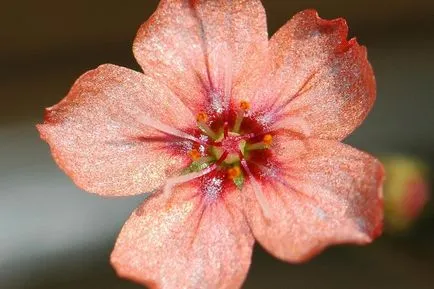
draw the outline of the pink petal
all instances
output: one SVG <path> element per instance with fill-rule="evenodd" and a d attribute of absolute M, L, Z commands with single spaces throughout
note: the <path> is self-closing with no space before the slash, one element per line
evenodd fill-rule
<path fill-rule="evenodd" d="M 127 278 L 152 288 L 199 288 L 209 289 L 216 288 L 239 288 L 245 279 L 251 260 L 252 247 L 254 241 L 243 215 L 234 202 L 240 202 L 238 194 L 229 193 L 224 200 L 219 200 L 213 203 L 206 203 L 197 186 L 190 183 L 181 185 L 174 190 L 168 202 L 164 194 L 156 195 L 145 201 L 143 205 L 134 212 L 124 226 L 119 236 L 111 256 L 111 261 L 117 272 L 122 277 Z"/>
<path fill-rule="evenodd" d="M 268 250 L 277 257 L 290 262 L 298 262 L 305 261 L 330 245 L 344 243 L 366 244 L 381 233 L 383 216 L 382 203 L 382 185 L 384 178 L 384 171 L 380 162 L 367 154 L 335 141 L 321 140 L 292 141 L 281 136 L 276 148 L 276 158 L 274 167 L 262 168 L 263 172 L 261 181 L 266 201 L 270 207 L 271 216 L 265 218 L 255 197 L 253 185 L 247 185 L 244 194 L 246 198 L 246 212 L 255 238 Z"/>
<path fill-rule="evenodd" d="M 165 83 L 190 107 L 197 110 L 204 110 L 203 106 L 213 101 L 213 94 L 222 94 L 230 91 L 232 85 L 236 86 L 240 81 L 246 83 L 245 78 L 252 78 L 255 74 L 251 71 L 257 71 L 259 54 L 265 54 L 268 43 L 268 38 L 265 13 L 260 0 L 247 1 L 243 0 L 218 0 L 214 1 L 206 0 L 162 0 L 156 11 L 147 22 L 143 24 L 138 32 L 133 48 L 135 56 L 145 73 Z"/>
<path fill-rule="evenodd" d="M 80 187 L 91 192 L 108 196 L 123 196 L 148 192 L 162 185 L 165 179 L 183 168 L 188 160 L 187 152 L 183 152 L 181 144 L 191 142 L 162 133 L 147 125 L 145 119 L 163 122 L 168 127 L 183 129 L 196 126 L 194 116 L 168 89 L 140 73 L 124 68 L 112 65 L 104 65 L 88 72 L 78 79 L 66 97 L 58 104 L 47 110 L 44 124 L 38 126 L 42 138 L 49 143 L 55 161 L 75 182 Z"/>
<path fill-rule="evenodd" d="M 359 45 L 355 39 L 346 40 L 348 29 L 345 19 L 325 20 L 320 18 L 315 10 L 306 10 L 296 15 L 271 38 L 270 45 L 274 68 L 272 85 L 267 84 L 269 97 L 277 98 L 274 108 L 279 118 L 294 117 L 301 117 L 310 123 L 313 138 L 342 139 L 354 130 L 365 119 L 375 100 L 376 94 L 376 87 L 375 80 L 371 66 L 368 61 L 365 47 Z"/>

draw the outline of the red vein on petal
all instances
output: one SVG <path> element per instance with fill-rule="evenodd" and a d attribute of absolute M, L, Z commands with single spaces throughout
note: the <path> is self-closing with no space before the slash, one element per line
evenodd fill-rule
<path fill-rule="evenodd" d="M 311 73 L 303 83 L 296 93 L 294 94 L 286 100 L 276 108 L 273 111 L 274 114 L 280 114 L 280 112 L 286 108 L 286 106 L 297 98 L 303 95 L 307 92 L 312 88 L 312 85 L 309 85 L 313 78 L 319 73 L 319 69 L 316 69 Z M 278 101 L 284 93 L 285 91 L 279 93 L 279 97 L 274 100 Z"/>
<path fill-rule="evenodd" d="M 271 219 L 271 211 L 268 204 L 267 200 L 266 200 L 263 192 L 259 184 L 251 172 L 245 159 L 241 159 L 241 163 L 247 174 L 252 183 L 253 188 L 257 200 L 260 205 L 265 218 L 269 220 Z"/>
<path fill-rule="evenodd" d="M 205 142 L 189 134 L 177 129 L 163 123 L 157 120 L 150 118 L 146 116 L 140 116 L 139 121 L 143 124 L 149 126 L 157 130 L 167 134 L 175 136 L 193 141 L 202 144 L 206 144 Z"/>
<path fill-rule="evenodd" d="M 208 174 L 215 170 L 218 166 L 217 164 L 214 164 L 210 166 L 201 171 L 197 172 L 190 173 L 185 175 L 183 175 L 176 177 L 170 178 L 167 180 L 163 190 L 163 194 L 167 196 L 169 195 L 167 195 L 171 190 L 174 186 L 190 181 Z"/>
<path fill-rule="evenodd" d="M 224 65 L 224 98 L 223 102 L 224 108 L 226 115 L 227 115 L 229 109 L 230 101 L 232 91 L 232 87 L 233 75 L 232 76 L 233 67 L 232 69 L 233 63 L 233 59 L 232 54 L 228 47 L 226 47 L 226 59 L 222 60 L 225 64 Z"/>
<path fill-rule="evenodd" d="M 312 133 L 312 129 L 309 123 L 304 118 L 298 117 L 290 117 L 288 118 L 287 118 L 282 121 L 274 123 L 269 131 L 278 130 L 287 130 L 295 133 L 299 133 L 301 135 L 305 137 L 310 137 Z"/>
<path fill-rule="evenodd" d="M 217 169 L 220 164 L 225 160 L 229 153 L 225 151 L 222 155 L 215 163 L 199 172 L 195 172 L 183 175 L 176 177 L 170 178 L 167 180 L 163 190 L 163 194 L 167 196 L 171 189 L 175 186 L 190 181 L 208 174 Z"/>

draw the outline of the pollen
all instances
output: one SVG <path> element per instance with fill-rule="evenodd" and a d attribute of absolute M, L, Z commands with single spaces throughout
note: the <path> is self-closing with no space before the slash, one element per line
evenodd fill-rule
<path fill-rule="evenodd" d="M 201 122 L 203 123 L 207 122 L 208 118 L 208 115 L 206 114 L 207 113 L 201 112 L 197 114 L 196 118 L 197 122 Z"/>
<path fill-rule="evenodd" d="M 193 161 L 194 161 L 198 160 L 201 156 L 201 153 L 196 149 L 194 149 L 190 151 L 189 154 Z"/>
<path fill-rule="evenodd" d="M 250 108 L 250 103 L 247 101 L 241 101 L 240 104 L 240 108 L 245 111 L 249 110 Z"/>
<path fill-rule="evenodd" d="M 235 166 L 227 170 L 227 174 L 228 178 L 232 180 L 240 176 L 241 174 L 241 170 L 239 166 Z"/>
<path fill-rule="evenodd" d="M 263 142 L 266 146 L 270 146 L 272 143 L 273 138 L 272 135 L 268 134 L 263 137 Z"/>

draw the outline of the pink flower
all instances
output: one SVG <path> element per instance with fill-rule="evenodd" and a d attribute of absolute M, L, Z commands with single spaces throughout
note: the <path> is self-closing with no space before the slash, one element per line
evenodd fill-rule
<path fill-rule="evenodd" d="M 330 245 L 344 243 L 368 244 L 382 230 L 382 185 L 384 173 L 379 160 L 339 142 L 364 121 L 375 100 L 375 79 L 364 48 L 353 39 L 347 41 L 347 25 L 343 19 L 329 21 L 320 19 L 315 11 L 309 10 L 297 14 L 268 41 L 265 12 L 259 0 L 162 0 L 157 10 L 138 32 L 133 48 L 134 54 L 145 73 L 140 73 L 113 65 L 103 65 L 79 78 L 65 99 L 47 110 L 44 124 L 38 126 L 41 135 L 50 145 L 54 159 L 79 187 L 102 196 L 125 196 L 154 192 L 131 216 L 122 229 L 110 259 L 119 275 L 154 288 L 237 288 L 242 285 L 249 267 L 255 239 L 274 256 L 289 262 L 304 262 Z"/>

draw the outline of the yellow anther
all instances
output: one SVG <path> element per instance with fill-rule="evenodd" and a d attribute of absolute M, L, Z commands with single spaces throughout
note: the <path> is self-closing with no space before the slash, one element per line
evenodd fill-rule
<path fill-rule="evenodd" d="M 193 161 L 195 161 L 201 158 L 201 154 L 198 150 L 194 149 L 192 149 L 189 153 L 189 154 Z"/>
<path fill-rule="evenodd" d="M 241 101 L 240 104 L 240 108 L 245 111 L 249 110 L 250 108 L 250 103 L 247 101 Z"/>
<path fill-rule="evenodd" d="M 272 143 L 273 138 L 272 135 L 268 134 L 263 137 L 263 142 L 266 146 L 270 146 Z"/>
<path fill-rule="evenodd" d="M 207 113 L 201 112 L 197 114 L 196 120 L 199 122 L 203 122 L 203 123 L 207 122 L 208 118 L 208 115 L 206 114 Z"/>
<path fill-rule="evenodd" d="M 241 170 L 239 166 L 235 166 L 227 170 L 227 175 L 229 179 L 234 179 L 240 176 L 241 174 Z"/>

